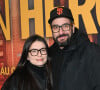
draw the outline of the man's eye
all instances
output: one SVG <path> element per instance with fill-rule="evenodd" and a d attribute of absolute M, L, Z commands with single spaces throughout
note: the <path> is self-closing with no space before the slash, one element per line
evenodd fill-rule
<path fill-rule="evenodd" d="M 59 27 L 55 25 L 54 27 L 53 25 L 53 29 L 57 29 Z"/>
<path fill-rule="evenodd" d="M 66 24 L 62 26 L 65 27 L 66 27 L 66 28 L 70 26 Z"/>

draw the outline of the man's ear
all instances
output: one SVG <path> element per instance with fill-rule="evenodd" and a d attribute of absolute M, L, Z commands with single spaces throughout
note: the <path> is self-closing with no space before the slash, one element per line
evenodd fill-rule
<path fill-rule="evenodd" d="M 73 33 L 75 33 L 75 25 L 73 24 L 72 30 L 73 28 Z"/>

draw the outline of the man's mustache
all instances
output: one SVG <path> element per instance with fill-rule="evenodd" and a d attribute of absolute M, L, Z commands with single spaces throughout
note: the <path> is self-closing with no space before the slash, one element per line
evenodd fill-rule
<path fill-rule="evenodd" d="M 57 38 L 57 39 L 64 36 L 68 36 L 69 38 L 69 34 L 61 34 L 63 35 L 59 35 Z"/>

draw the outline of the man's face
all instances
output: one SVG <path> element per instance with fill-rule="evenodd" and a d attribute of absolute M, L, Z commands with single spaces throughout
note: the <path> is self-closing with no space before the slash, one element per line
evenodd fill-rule
<path fill-rule="evenodd" d="M 59 46 L 63 47 L 69 43 L 67 42 L 69 42 L 73 32 L 74 32 L 74 26 L 72 25 L 70 20 L 66 18 L 62 17 L 61 18 L 57 18 L 53 20 L 51 25 L 53 38 L 55 42 L 57 42 Z"/>

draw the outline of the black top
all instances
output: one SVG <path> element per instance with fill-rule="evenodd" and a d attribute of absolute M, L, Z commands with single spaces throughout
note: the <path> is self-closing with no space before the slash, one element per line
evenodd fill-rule
<path fill-rule="evenodd" d="M 46 82 L 47 78 L 46 73 L 47 71 L 45 66 L 41 67 L 38 67 L 34 65 L 29 62 L 28 62 L 26 66 L 27 67 L 28 67 L 29 72 L 30 70 L 30 74 L 31 72 L 33 76 L 34 74 L 34 78 L 36 78 L 36 82 L 38 83 L 39 87 L 41 87 L 41 89 L 46 90 L 47 86 L 47 82 L 46 84 L 47 80 Z"/>
<path fill-rule="evenodd" d="M 26 66 L 21 67 L 16 69 L 12 75 L 7 79 L 3 86 L 1 90 L 49 90 L 47 87 L 47 79 L 48 77 L 46 73 L 47 73 L 46 67 L 45 66 L 43 67 L 38 67 L 34 65 L 29 62 L 28 62 L 24 65 Z"/>
<path fill-rule="evenodd" d="M 88 39 L 87 35 L 84 34 L 76 30 L 72 37 L 69 45 L 65 46 L 63 50 L 59 49 L 59 46 L 55 43 L 50 47 L 49 52 L 49 56 L 51 56 L 53 76 L 53 90 L 100 90 L 100 46 L 97 45 L 93 43 L 90 43 L 89 39 Z"/>

